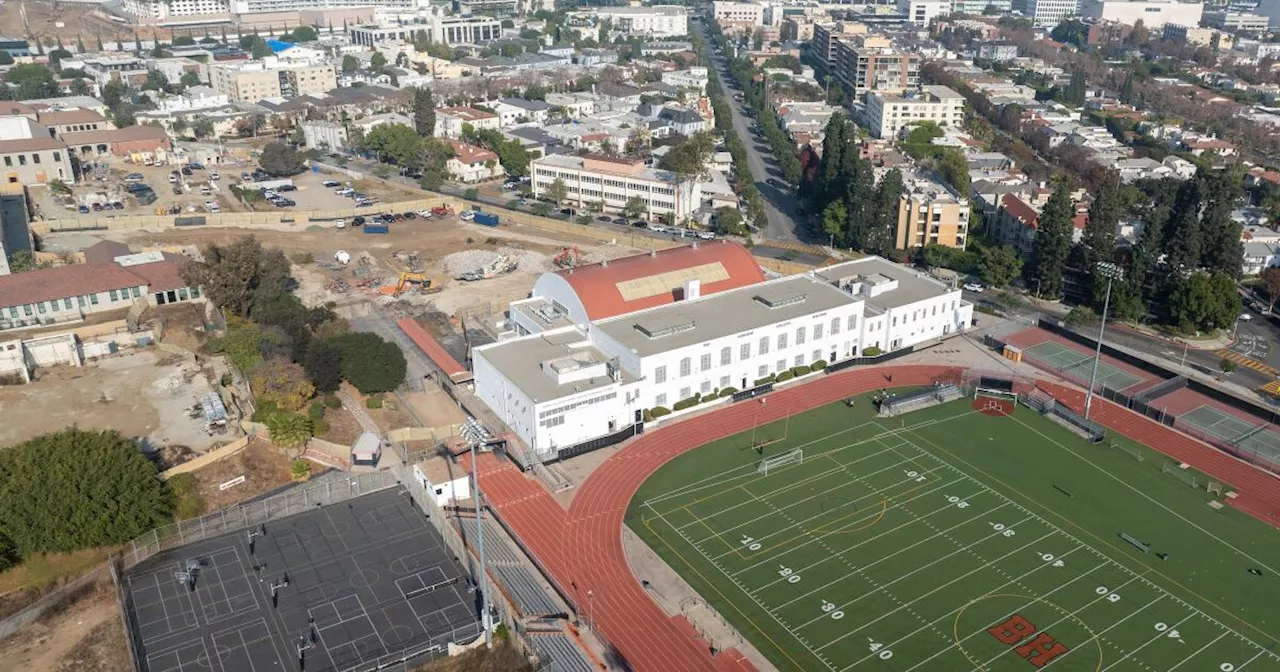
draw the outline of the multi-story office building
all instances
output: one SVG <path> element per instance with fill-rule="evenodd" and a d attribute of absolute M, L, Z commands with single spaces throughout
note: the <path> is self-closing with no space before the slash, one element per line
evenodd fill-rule
<path fill-rule="evenodd" d="M 412 11 L 419 7 L 419 0 L 230 0 L 231 13 L 239 15 L 279 12 L 291 12 L 313 10 L 326 10 L 365 7 Z"/>
<path fill-rule="evenodd" d="M 337 74 L 333 64 L 310 65 L 283 65 L 274 57 L 269 57 L 260 62 L 234 63 L 217 64 L 210 67 L 211 86 L 215 90 L 224 94 L 233 102 L 257 102 L 265 99 L 280 98 L 290 98 L 313 93 L 324 93 L 337 88 Z"/>
<path fill-rule="evenodd" d="M 915 88 L 919 82 L 919 70 L 921 58 L 918 53 L 901 51 L 893 47 L 888 39 L 882 36 L 868 36 L 855 40 L 840 40 L 836 42 L 835 77 L 845 89 L 858 97 L 872 90 L 878 91 L 899 92 Z"/>
<path fill-rule="evenodd" d="M 904 175 L 905 191 L 900 200 L 894 245 L 899 249 L 911 250 L 932 244 L 960 249 L 966 248 L 970 216 L 970 205 L 967 199 L 940 181 L 918 174 Z"/>
<path fill-rule="evenodd" d="M 1209 11 L 1203 13 L 1203 20 L 1206 27 L 1235 32 L 1258 34 L 1267 32 L 1269 28 L 1270 18 L 1261 14 L 1229 11 Z"/>
<path fill-rule="evenodd" d="M 872 91 L 866 95 L 866 120 L 871 133 L 875 138 L 891 139 L 896 137 L 902 128 L 925 121 L 932 121 L 941 126 L 959 126 L 963 123 L 965 98 L 947 86 L 921 86 L 920 91 L 914 91 L 903 94 L 895 94 Z"/>
<path fill-rule="evenodd" d="M 649 168 L 643 159 L 589 154 L 584 157 L 561 155 L 550 155 L 534 160 L 530 165 L 534 194 L 540 198 L 552 184 L 559 180 L 566 188 L 565 202 L 579 209 L 594 207 L 611 212 L 621 212 L 632 198 L 639 199 L 649 220 L 670 214 L 677 223 L 690 216 L 701 205 L 701 191 L 697 179 L 666 171 Z"/>
<path fill-rule="evenodd" d="M 671 408 L 683 400 L 749 389 L 801 367 L 823 366 L 855 356 L 871 348 L 890 351 L 962 332 L 971 324 L 973 307 L 954 290 L 918 271 L 873 256 L 802 274 L 742 285 L 734 283 L 731 243 L 719 242 L 703 246 L 711 255 L 687 254 L 692 265 L 673 267 L 656 253 L 637 263 L 625 258 L 608 264 L 626 266 L 626 273 L 606 273 L 613 268 L 590 267 L 559 272 L 563 294 L 513 303 L 511 313 L 524 319 L 523 311 L 531 308 L 542 329 L 522 331 L 527 335 L 474 349 L 476 393 L 531 450 L 545 458 L 565 448 L 642 423 L 645 409 Z M 581 302 L 619 310 L 583 323 L 569 317 L 569 305 Z M 622 305 L 645 295 L 652 296 L 648 307 L 628 310 Z M 577 282 L 574 276 L 580 272 L 596 282 Z M 703 286 L 730 284 L 707 293 Z"/>
<path fill-rule="evenodd" d="M 654 5 L 630 7 L 596 7 L 575 11 L 575 18 L 580 19 L 594 17 L 598 20 L 609 20 L 613 30 L 624 34 L 641 37 L 679 37 L 688 35 L 687 12 L 684 6 Z"/>
<path fill-rule="evenodd" d="M 75 178 L 70 159 L 70 154 L 64 141 L 54 137 L 49 128 L 34 121 L 25 115 L 0 117 L 0 172 L 3 176 L 3 182 L 11 184 L 44 184 L 54 179 L 73 184 Z"/>
<path fill-rule="evenodd" d="M 1165 25 L 1163 31 L 1163 37 L 1167 40 L 1186 43 L 1195 46 L 1205 46 L 1216 51 L 1228 51 L 1235 45 L 1235 39 L 1232 34 L 1219 29 L 1183 26 L 1170 23 Z"/>
<path fill-rule="evenodd" d="M 1179 2 L 1175 0 L 1082 0 L 1080 9 L 1080 13 L 1084 18 L 1096 21 L 1108 21 L 1133 26 L 1139 19 L 1149 29 L 1159 30 L 1166 24 L 1194 27 L 1200 24 L 1204 8 L 1202 2 Z"/>
<path fill-rule="evenodd" d="M 360 25 L 348 29 L 349 40 L 354 44 L 372 48 L 381 42 L 398 41 L 411 42 L 420 31 L 425 32 L 432 43 L 453 45 L 472 44 L 502 38 L 501 22 L 494 18 L 483 16 L 432 16 L 425 23 L 398 25 Z"/>
<path fill-rule="evenodd" d="M 952 0 L 897 0 L 897 8 L 906 14 L 909 22 L 918 27 L 927 27 L 934 18 L 952 13 Z"/>
<path fill-rule="evenodd" d="M 1025 17 L 1031 20 L 1036 27 L 1050 29 L 1056 26 L 1066 18 L 1078 15 L 1079 11 L 1079 0 L 1012 0 L 1011 6 L 1013 11 L 1021 12 Z"/>
<path fill-rule="evenodd" d="M 1012 11 L 1012 0 L 953 0 L 951 9 L 951 13 L 977 16 L 986 14 L 1003 15 Z"/>

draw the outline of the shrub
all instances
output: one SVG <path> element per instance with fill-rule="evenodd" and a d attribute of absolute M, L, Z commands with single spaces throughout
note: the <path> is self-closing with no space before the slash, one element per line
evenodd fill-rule
<path fill-rule="evenodd" d="M 753 387 L 757 387 L 771 383 L 775 381 L 775 376 L 772 374 L 768 375 L 768 376 L 758 379 L 753 382 Z"/>
<path fill-rule="evenodd" d="M 325 408 L 325 404 L 319 400 L 313 400 L 309 407 L 307 415 L 314 421 L 317 421 L 323 419 Z"/>
<path fill-rule="evenodd" d="M 313 431 L 312 429 L 313 436 L 320 437 L 326 436 L 330 430 L 330 425 L 325 419 L 315 419 L 313 422 Z"/>
<path fill-rule="evenodd" d="M 863 350 L 863 357 L 872 357 L 877 356 L 883 353 L 883 352 L 880 348 L 875 346 L 871 346 Z"/>
<path fill-rule="evenodd" d="M 231 373 L 227 372 L 223 373 L 220 379 L 220 383 L 222 387 L 229 387 L 233 381 L 233 377 Z"/>
<path fill-rule="evenodd" d="M 790 372 L 792 375 L 798 377 L 809 373 L 813 370 L 810 366 L 802 365 L 801 366 L 797 366 L 791 369 Z"/>
<path fill-rule="evenodd" d="M 366 407 L 372 409 L 379 409 L 383 407 L 384 398 L 381 393 L 377 393 L 366 398 Z"/>
<path fill-rule="evenodd" d="M 783 382 L 792 379 L 795 375 L 792 371 L 788 370 L 777 374 L 775 377 L 775 382 Z"/>
<path fill-rule="evenodd" d="M 654 419 L 650 409 L 644 409 L 642 412 L 642 418 L 643 422 L 650 422 Z"/>
<path fill-rule="evenodd" d="M 674 411 L 677 411 L 692 407 L 700 403 L 700 394 L 694 394 L 696 395 L 677 401 L 672 407 Z"/>
<path fill-rule="evenodd" d="M 302 366 L 281 358 L 273 358 L 256 368 L 251 376 L 251 382 L 258 399 L 264 403 L 272 403 L 279 408 L 286 411 L 301 411 L 315 392 L 315 387 L 308 378 Z"/>
<path fill-rule="evenodd" d="M 289 256 L 290 260 L 295 264 L 302 265 L 314 263 L 315 260 L 313 254 L 308 252 L 301 253 L 296 253 Z"/>
<path fill-rule="evenodd" d="M 262 400 L 256 400 L 255 405 L 255 410 L 251 418 L 252 422 L 263 423 L 267 423 L 271 417 L 272 417 L 281 411 L 273 402 Z"/>
<path fill-rule="evenodd" d="M 398 346 L 385 340 L 374 334 L 365 332 L 353 332 L 331 339 L 341 348 L 342 376 L 365 395 L 393 390 L 404 382 L 407 365 L 403 353 Z"/>
<path fill-rule="evenodd" d="M 337 409 L 342 407 L 342 401 L 334 394 L 330 393 L 325 395 L 323 401 L 324 405 L 328 408 Z"/>
<path fill-rule="evenodd" d="M 311 473 L 311 463 L 305 459 L 296 459 L 291 462 L 291 475 L 294 480 L 301 481 L 305 481 L 309 480 Z"/>
<path fill-rule="evenodd" d="M 655 419 L 664 416 L 671 414 L 671 410 L 661 406 L 657 406 L 649 411 L 651 417 Z"/>
<path fill-rule="evenodd" d="M 812 363 L 811 368 L 812 371 L 821 371 L 827 367 L 827 361 L 819 359 Z"/>
<path fill-rule="evenodd" d="M 312 435 L 313 429 L 313 422 L 309 417 L 294 413 L 278 412 L 267 419 L 266 423 L 272 443 L 287 448 L 298 448 L 304 445 Z"/>
<path fill-rule="evenodd" d="M 720 397 L 730 397 L 738 392 L 738 389 L 733 387 L 725 387 L 720 392 Z"/>
<path fill-rule="evenodd" d="M 199 489 L 199 482 L 192 473 L 182 473 L 169 478 L 166 483 L 176 500 L 174 515 L 176 520 L 184 520 L 197 517 L 203 513 L 204 507 L 204 501 Z"/>

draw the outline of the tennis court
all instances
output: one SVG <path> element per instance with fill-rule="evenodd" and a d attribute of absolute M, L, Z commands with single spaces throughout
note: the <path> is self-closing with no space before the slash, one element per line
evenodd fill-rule
<path fill-rule="evenodd" d="M 1202 405 L 1177 417 L 1178 421 L 1189 425 L 1210 436 L 1221 440 L 1251 453 L 1255 453 L 1274 461 L 1280 460 L 1280 435 L 1272 431 L 1269 423 L 1253 424 L 1208 405 Z"/>
<path fill-rule="evenodd" d="M 1044 362 L 1060 372 L 1087 380 L 1091 374 L 1094 358 L 1092 354 L 1084 355 L 1078 351 L 1053 341 L 1044 341 L 1035 345 L 1023 348 L 1023 354 Z M 1142 379 L 1104 361 L 1099 361 L 1097 383 L 1114 390 L 1123 390 L 1143 382 Z"/>

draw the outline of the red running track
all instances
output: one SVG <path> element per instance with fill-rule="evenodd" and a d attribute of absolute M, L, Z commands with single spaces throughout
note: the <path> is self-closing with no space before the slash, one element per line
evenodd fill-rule
<path fill-rule="evenodd" d="M 742 431 L 754 422 L 769 422 L 851 396 L 886 387 L 923 385 L 960 370 L 941 366 L 892 366 L 860 369 L 821 378 L 769 394 L 763 402 L 740 402 L 642 435 L 604 462 L 580 487 L 567 513 L 545 488 L 510 464 L 488 453 L 479 458 L 481 485 L 491 506 L 558 588 L 634 670 L 664 672 L 707 670 L 742 672 L 753 668 L 736 650 L 712 656 L 709 650 L 651 600 L 631 570 L 621 542 L 626 508 L 643 482 L 667 461 L 689 450 Z M 1230 504 L 1270 523 L 1280 522 L 1280 480 L 1158 423 L 1096 397 L 1094 418 L 1109 428 L 1189 464 L 1240 489 L 1242 495 Z M 1078 410 L 1083 406 L 1083 392 L 1062 385 L 1040 382 L 1039 386 Z"/>

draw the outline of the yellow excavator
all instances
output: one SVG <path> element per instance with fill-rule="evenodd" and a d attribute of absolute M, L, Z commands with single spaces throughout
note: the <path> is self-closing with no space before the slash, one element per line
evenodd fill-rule
<path fill-rule="evenodd" d="M 408 272 L 400 272 L 396 284 L 382 286 L 379 290 L 381 294 L 397 297 L 403 293 L 412 285 L 417 285 L 418 293 L 433 293 L 442 291 L 439 281 L 422 273 Z"/>

